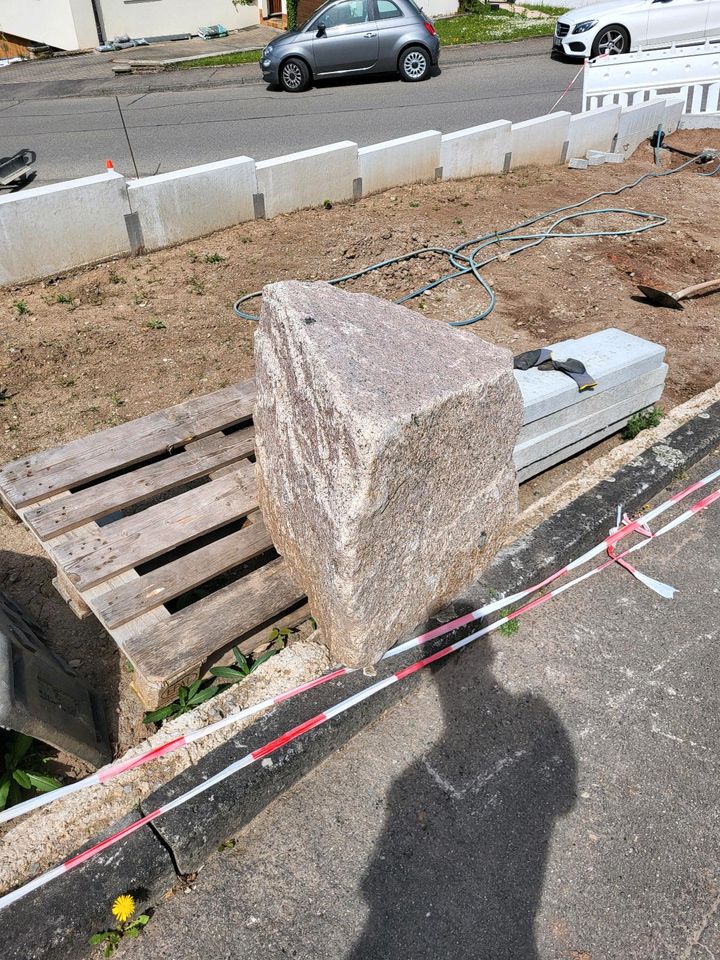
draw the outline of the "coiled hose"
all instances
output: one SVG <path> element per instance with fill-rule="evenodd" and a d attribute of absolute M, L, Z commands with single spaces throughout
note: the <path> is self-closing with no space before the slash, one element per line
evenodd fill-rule
<path fill-rule="evenodd" d="M 602 191 L 580 201 L 545 212 L 510 227 L 465 241 L 453 248 L 435 247 L 423 247 L 402 255 L 377 262 L 361 269 L 327 281 L 332 285 L 344 284 L 376 271 L 416 258 L 424 254 L 436 254 L 445 256 L 453 270 L 413 290 L 394 301 L 398 304 L 406 303 L 451 280 L 470 275 L 474 276 L 488 297 L 488 304 L 481 312 L 469 318 L 450 322 L 449 326 L 463 326 L 473 324 L 487 317 L 496 306 L 496 296 L 492 286 L 480 271 L 501 257 L 505 259 L 537 246 L 549 239 L 572 238 L 620 237 L 643 233 L 667 223 L 667 218 L 658 214 L 624 208 L 609 207 L 571 213 L 603 197 L 616 196 L 639 185 L 647 179 L 670 176 L 693 164 L 710 161 L 714 154 L 703 152 L 675 167 L 664 171 L 649 171 L 632 182 L 612 190 Z M 605 230 L 573 232 L 560 231 L 556 229 L 579 218 L 599 217 L 612 214 L 629 216 L 644 221 L 636 226 L 621 230 Z M 233 305 L 234 312 L 239 318 L 257 321 L 259 317 L 241 310 L 241 305 L 262 295 L 262 290 L 241 296 Z M 545 230 L 532 233 L 517 233 L 552 217 L 556 217 Z M 521 244 L 503 252 L 498 249 L 502 243 L 517 242 Z M 498 252 L 479 260 L 480 253 L 494 246 Z M 719 166 L 713 170 L 700 176 L 715 176 L 720 170 Z"/>

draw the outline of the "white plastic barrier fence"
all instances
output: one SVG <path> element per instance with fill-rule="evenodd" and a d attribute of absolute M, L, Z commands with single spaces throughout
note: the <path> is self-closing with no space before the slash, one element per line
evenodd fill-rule
<path fill-rule="evenodd" d="M 586 62 L 583 85 L 583 102 L 585 111 L 609 104 L 634 105 L 655 97 L 672 96 L 685 98 L 685 113 L 710 113 L 720 111 L 720 37 L 700 44 L 639 51 L 631 54 L 598 58 Z"/>

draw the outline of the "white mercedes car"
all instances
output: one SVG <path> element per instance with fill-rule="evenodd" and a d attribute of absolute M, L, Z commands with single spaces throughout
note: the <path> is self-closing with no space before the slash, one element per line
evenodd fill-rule
<path fill-rule="evenodd" d="M 567 56 L 584 58 L 627 53 L 641 48 L 681 43 L 701 42 L 709 38 L 720 38 L 720 0 L 632 0 L 628 2 L 611 0 L 577 8 L 561 16 L 557 22 L 553 42 L 553 52 Z"/>

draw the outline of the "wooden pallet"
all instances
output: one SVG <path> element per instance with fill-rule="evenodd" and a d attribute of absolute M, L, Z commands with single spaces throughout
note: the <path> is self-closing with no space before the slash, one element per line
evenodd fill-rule
<path fill-rule="evenodd" d="M 255 381 L 247 381 L 130 422 L 11 463 L 0 469 L 0 502 L 9 513 L 23 521 L 45 549 L 58 571 L 54 584 L 79 616 L 96 615 L 134 668 L 133 685 L 147 707 L 154 708 L 173 700 L 179 687 L 198 677 L 209 663 L 236 642 L 246 654 L 264 644 L 273 626 L 295 625 L 310 614 L 303 594 L 290 578 L 285 564 L 274 552 L 258 506 L 254 462 L 253 412 Z"/>

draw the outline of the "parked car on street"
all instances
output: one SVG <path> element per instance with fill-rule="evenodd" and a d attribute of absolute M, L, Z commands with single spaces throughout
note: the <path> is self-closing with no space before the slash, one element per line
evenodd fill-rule
<path fill-rule="evenodd" d="M 440 45 L 433 23 L 412 0 L 330 0 L 322 6 L 298 29 L 278 37 L 265 47 L 259 62 L 264 80 L 289 92 L 296 92 L 306 89 L 314 79 L 371 73 L 398 72 L 403 80 L 414 82 L 425 80 L 438 62 Z"/>
<path fill-rule="evenodd" d="M 635 0 L 625 3 L 614 0 L 577 8 L 562 15 L 557 21 L 553 43 L 553 51 L 569 57 L 585 58 L 628 53 L 642 47 L 698 42 L 713 37 L 720 37 L 720 0 Z"/>

